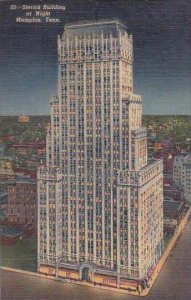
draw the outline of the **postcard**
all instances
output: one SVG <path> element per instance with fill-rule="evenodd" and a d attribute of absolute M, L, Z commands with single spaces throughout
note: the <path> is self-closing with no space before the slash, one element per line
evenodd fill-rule
<path fill-rule="evenodd" d="M 191 269 L 191 228 L 190 224 L 191 204 L 191 57 L 191 4 L 189 0 L 40 0 L 1 0 L 0 5 L 0 293 L 1 299 L 64 299 L 68 300 L 103 299 L 138 299 L 143 295 L 146 299 L 169 300 L 190 299 Z"/>

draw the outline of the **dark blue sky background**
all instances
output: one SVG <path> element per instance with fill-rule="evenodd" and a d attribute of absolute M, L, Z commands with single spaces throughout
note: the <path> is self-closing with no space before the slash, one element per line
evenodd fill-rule
<path fill-rule="evenodd" d="M 126 24 L 129 32 L 133 34 L 134 44 L 134 92 L 143 95 L 143 113 L 148 114 L 184 114 L 191 115 L 191 0 L 135 0 L 95 1 L 91 0 L 41 1 L 13 1 L 0 1 L 0 115 L 17 115 L 22 113 L 33 114 L 50 114 L 49 100 L 56 93 L 57 87 L 57 35 L 62 33 L 65 22 L 73 21 L 82 19 L 119 18 Z M 62 19 L 60 24 L 19 24 L 15 22 L 16 16 L 22 14 L 17 11 L 10 11 L 8 6 L 12 3 L 33 4 L 37 3 L 44 4 L 61 4 L 66 6 L 66 12 L 53 13 Z"/>

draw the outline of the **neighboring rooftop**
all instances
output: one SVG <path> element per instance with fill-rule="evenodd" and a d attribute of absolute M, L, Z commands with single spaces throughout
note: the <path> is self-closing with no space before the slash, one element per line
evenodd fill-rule
<path fill-rule="evenodd" d="M 7 226 L 0 226 L 0 236 L 4 235 L 5 236 L 16 237 L 20 235 L 23 231 L 23 230 L 19 228 L 15 228 Z"/>
<path fill-rule="evenodd" d="M 163 204 L 164 204 L 164 215 L 165 217 L 169 217 L 169 215 L 174 215 L 174 216 L 179 214 L 182 210 L 184 206 L 183 202 L 181 201 L 177 201 L 171 200 L 173 199 L 169 197 L 165 197 Z"/>
<path fill-rule="evenodd" d="M 191 163 L 191 154 L 183 153 L 184 154 L 180 154 L 176 156 L 175 155 L 174 162 L 180 162 L 184 165 L 190 165 Z"/>

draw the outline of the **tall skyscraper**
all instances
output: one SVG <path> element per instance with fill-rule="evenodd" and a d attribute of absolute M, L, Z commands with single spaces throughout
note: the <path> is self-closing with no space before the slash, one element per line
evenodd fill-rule
<path fill-rule="evenodd" d="M 163 196 L 162 161 L 147 162 L 147 138 L 146 129 L 142 127 L 142 105 L 141 96 L 133 94 L 133 47 L 132 36 L 127 33 L 124 25 L 115 20 L 94 21 L 71 24 L 66 24 L 62 38 L 58 37 L 58 95 L 51 101 L 51 125 L 47 134 L 47 155 L 46 166 L 38 168 L 38 196 L 39 202 L 38 219 L 38 267 L 40 272 L 54 274 L 58 276 L 107 284 L 118 287 L 126 285 L 128 279 L 143 280 L 155 266 L 161 256 L 163 241 Z"/>

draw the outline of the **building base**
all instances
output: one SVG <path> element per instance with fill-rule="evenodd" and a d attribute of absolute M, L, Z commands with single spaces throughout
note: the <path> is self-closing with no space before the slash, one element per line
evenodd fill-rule
<path fill-rule="evenodd" d="M 40 264 L 38 272 L 40 272 L 39 273 L 55 277 L 56 278 L 62 280 L 62 279 L 70 282 L 81 283 L 85 285 L 95 286 L 102 287 L 108 287 L 116 289 L 125 290 L 131 292 L 141 293 L 143 289 L 143 287 L 138 280 L 130 280 L 124 278 L 120 278 L 120 282 L 117 277 L 118 276 L 112 276 L 101 274 L 97 272 L 93 274 L 88 272 L 87 268 L 85 266 L 83 269 L 75 270 L 67 268 L 57 268 L 53 266 L 45 265 Z"/>

